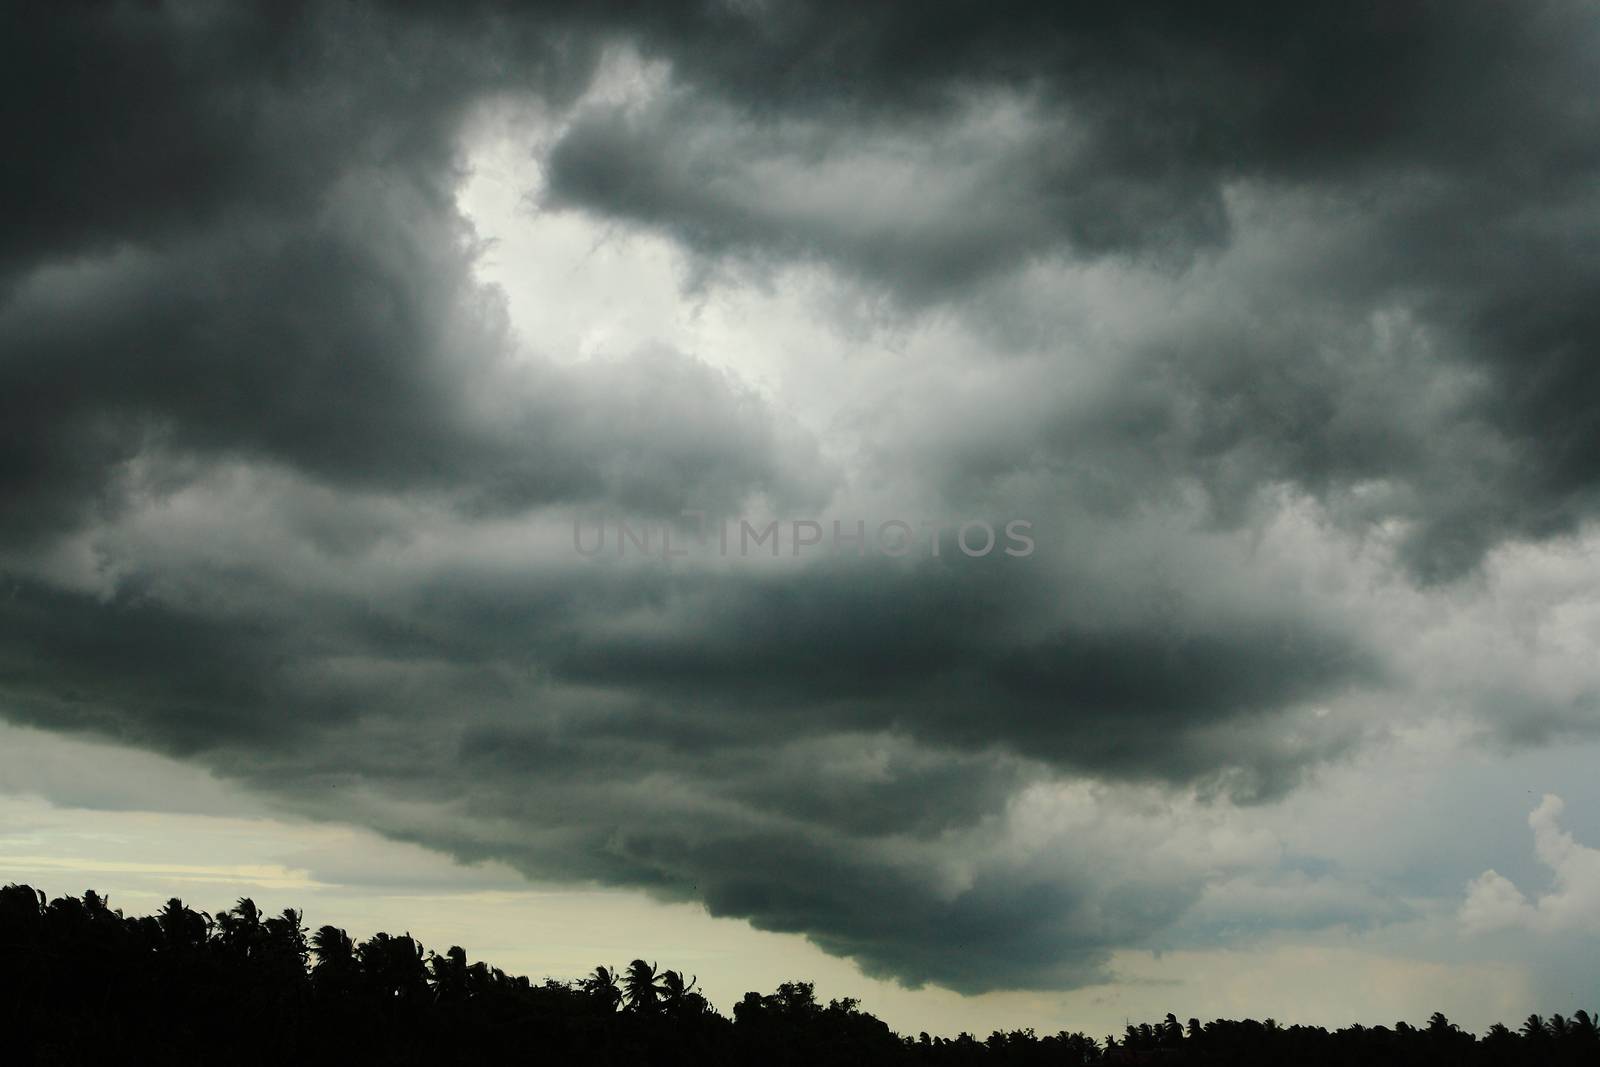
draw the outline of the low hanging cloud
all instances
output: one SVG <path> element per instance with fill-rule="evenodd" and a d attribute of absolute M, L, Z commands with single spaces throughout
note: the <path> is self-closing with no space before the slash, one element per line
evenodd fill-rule
<path fill-rule="evenodd" d="M 879 974 L 971 991 L 1099 982 L 1115 949 L 1147 944 L 1191 913 L 1220 922 L 1214 886 L 1245 886 L 1289 925 L 1400 917 L 1404 907 L 1334 884 L 1298 913 L 1269 853 L 1220 864 L 1182 843 L 1197 805 L 1268 804 L 1381 734 L 1394 708 L 1448 706 L 1423 621 L 1447 613 L 1509 546 L 1548 543 L 1581 529 L 1595 503 L 1587 339 L 1592 337 L 1593 15 L 1578 5 L 1318 5 L 1310 14 L 1243 2 L 1222 19 L 1160 2 L 1066 15 L 1050 4 L 996 20 L 967 5 L 473 8 L 447 15 L 387 4 L 197 5 L 8 10 L 0 50 L 18 151 L 3 188 L 27 213 L 0 241 L 0 716 L 187 757 L 314 818 L 345 819 L 470 860 L 498 858 L 532 876 L 632 886 L 809 938 Z M 620 233 L 662 235 L 685 262 L 687 320 L 709 295 L 765 290 L 786 301 L 804 272 L 848 293 L 819 312 L 826 352 L 759 322 L 738 338 L 782 363 L 776 384 L 666 341 L 580 354 L 511 328 L 511 301 L 563 301 L 560 286 L 512 291 L 482 281 L 495 244 L 460 207 L 477 117 L 497 109 L 530 114 L 522 223 L 573 222 L 600 243 Z M 714 516 L 1031 521 L 1039 550 L 1028 557 L 869 553 L 751 559 L 581 558 L 570 545 L 574 521 L 675 522 L 687 508 Z M 1588 675 L 1573 673 L 1554 731 L 1593 729 Z M 865 329 L 918 340 L 904 357 L 862 347 L 852 302 L 878 310 Z M 1526 659 L 1502 654 L 1490 679 L 1504 692 L 1536 691 Z"/>

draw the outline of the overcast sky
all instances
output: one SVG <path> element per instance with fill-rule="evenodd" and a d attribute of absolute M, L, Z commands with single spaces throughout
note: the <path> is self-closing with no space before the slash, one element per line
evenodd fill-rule
<path fill-rule="evenodd" d="M 1124 1015 L 1248 1014 L 1336 1024 L 1446 1011 L 1469 1025 L 1587 1007 L 1600 974 L 1600 528 L 1600 10 L 1585 2 L 1025 5 L 726 3 L 465 5 L 11 5 L 0 19 L 6 155 L 0 266 L 0 876 L 144 908 L 176 891 L 209 909 L 245 891 L 354 928 L 399 927 L 523 971 L 569 975 L 640 954 L 696 972 L 724 1008 L 745 988 L 813 974 L 905 1029 L 1112 1026 Z M 779 521 L 778 553 L 739 536 Z"/>

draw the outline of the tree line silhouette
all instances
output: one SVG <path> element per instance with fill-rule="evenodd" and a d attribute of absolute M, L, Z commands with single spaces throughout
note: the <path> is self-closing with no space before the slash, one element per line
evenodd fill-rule
<path fill-rule="evenodd" d="M 126 917 L 93 891 L 49 901 L 32 887 L 13 884 L 0 889 L 0 1054 L 14 1064 L 139 1063 L 307 1063 L 446 1064 L 493 1056 L 499 1062 L 578 1064 L 966 1065 L 1105 1064 L 1600 1064 L 1600 1035 L 1592 1014 L 1531 1016 L 1516 1030 L 1497 1024 L 1480 1038 L 1437 1013 L 1424 1024 L 1327 1029 L 1250 1020 L 1179 1021 L 1174 1015 L 1097 1039 L 1082 1033 L 1035 1034 L 1032 1029 L 953 1038 L 901 1037 L 849 997 L 820 1003 L 810 982 L 784 982 L 771 994 L 747 993 L 725 1017 L 697 989 L 697 978 L 637 958 L 621 972 L 602 965 L 580 981 L 533 981 L 469 959 L 460 947 L 431 953 L 408 934 L 379 933 L 359 943 L 333 925 L 308 931 L 298 910 L 264 916 L 248 897 L 213 916 L 172 899 L 152 917 Z"/>

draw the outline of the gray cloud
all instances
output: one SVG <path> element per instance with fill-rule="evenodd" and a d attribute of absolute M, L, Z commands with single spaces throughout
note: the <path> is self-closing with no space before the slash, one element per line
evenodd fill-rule
<path fill-rule="evenodd" d="M 31 205 L 29 226 L 15 231 L 7 301 L 0 313 L 0 392 L 8 445 L 0 469 L 14 536 L 71 525 L 91 503 L 114 507 L 125 463 L 156 445 L 182 454 L 243 455 L 282 463 L 338 485 L 453 493 L 465 507 L 495 510 L 561 500 L 608 500 L 642 508 L 729 507 L 742 492 L 763 486 L 782 499 L 813 500 L 824 487 L 812 474 L 778 468 L 772 418 L 750 394 L 686 357 L 656 351 L 588 369 L 514 364 L 498 296 L 472 280 L 476 239 L 452 202 L 458 166 L 457 126 L 471 103 L 488 91 L 572 91 L 584 63 L 522 31 L 502 41 L 491 24 L 446 29 L 357 9 L 283 14 L 201 5 L 180 15 L 117 7 L 48 19 L 17 12 L 8 69 L 44 69 L 61 97 L 47 124 L 32 110 L 26 128 L 40 127 L 10 200 Z M 517 77 L 495 70 L 495 56 L 517 56 Z M 64 67 L 78 73 L 64 84 L 53 72 Z"/>
<path fill-rule="evenodd" d="M 550 154 L 546 207 L 583 207 L 662 228 L 705 255 L 722 256 L 808 257 L 836 261 L 919 301 L 951 297 L 972 283 L 1069 246 L 1091 253 L 1143 246 L 1176 257 L 1223 240 L 1227 222 L 1218 189 L 1176 175 L 1119 173 L 1074 124 L 1010 101 L 979 98 L 952 116 L 835 127 L 824 116 L 750 118 L 723 100 L 670 98 L 642 108 L 610 107 L 581 114 Z"/>
<path fill-rule="evenodd" d="M 1581 5 L 1553 2 L 1514 12 L 1495 4 L 1320 5 L 1293 13 L 1251 2 L 1199 13 L 1171 3 L 1136 4 L 1064 17 L 1051 5 L 1018 5 L 1002 20 L 958 4 L 871 13 L 819 4 L 772 18 L 724 16 L 641 30 L 641 47 L 672 62 L 673 90 L 646 105 L 608 105 L 580 113 L 550 155 L 545 203 L 655 225 L 710 258 L 806 258 L 833 263 L 911 305 L 983 300 L 985 283 L 1044 259 L 1114 257 L 1169 272 L 1202 269 L 1241 236 L 1230 190 L 1299 197 L 1295 215 L 1322 216 L 1333 261 L 1307 247 L 1296 291 L 1275 285 L 1246 321 L 1178 323 L 1190 335 L 1154 338 L 1139 367 L 1174 375 L 1204 421 L 1182 445 L 1185 472 L 1204 478 L 1223 506 L 1281 477 L 1328 496 L 1368 481 L 1391 480 L 1410 494 L 1385 510 L 1415 525 L 1407 562 L 1426 581 L 1458 579 L 1504 538 L 1568 535 L 1593 508 L 1587 347 L 1596 274 L 1587 250 L 1597 138 L 1590 109 L 1596 25 Z M 1415 315 L 1431 349 L 1397 371 L 1425 390 L 1430 376 L 1482 375 L 1482 389 L 1428 425 L 1395 393 L 1375 397 L 1344 337 L 1356 324 L 1399 309 Z M 1446 465 L 1417 449 L 1444 434 L 1473 455 Z M 1235 279 L 1225 298 L 1247 298 L 1264 279 Z"/>

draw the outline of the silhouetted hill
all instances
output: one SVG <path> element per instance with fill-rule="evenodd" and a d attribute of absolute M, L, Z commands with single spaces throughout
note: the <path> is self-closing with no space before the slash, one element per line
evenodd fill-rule
<path fill-rule="evenodd" d="M 248 898 L 213 917 L 172 900 L 154 917 L 125 917 L 92 891 L 50 901 L 27 885 L 0 889 L 0 1009 L 6 1062 L 20 1064 L 159 1063 L 170 1064 L 443 1064 L 485 1060 L 499 1064 L 758 1064 L 762 1065 L 927 1064 L 1591 1064 L 1600 1063 L 1600 1038 L 1592 1015 L 1530 1017 L 1516 1032 L 1498 1024 L 1481 1039 L 1436 1014 L 1422 1026 L 1353 1026 L 1336 1031 L 1250 1020 L 1180 1021 L 1173 1015 L 1099 1040 L 1077 1033 L 996 1032 L 986 1039 L 901 1037 L 848 998 L 819 1004 L 810 983 L 789 981 L 770 994 L 747 993 L 727 1018 L 697 993 L 695 978 L 637 959 L 623 972 L 601 967 L 579 982 L 532 981 L 468 959 L 459 947 L 435 954 L 407 935 L 377 934 L 360 944 L 332 925 L 309 932 L 296 910 L 265 917 Z"/>

